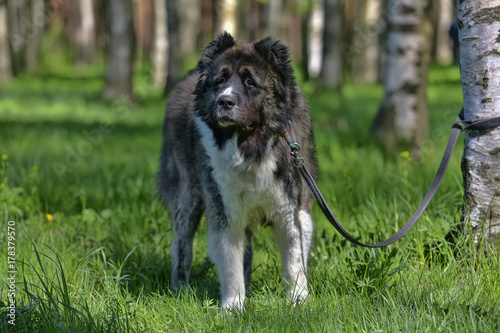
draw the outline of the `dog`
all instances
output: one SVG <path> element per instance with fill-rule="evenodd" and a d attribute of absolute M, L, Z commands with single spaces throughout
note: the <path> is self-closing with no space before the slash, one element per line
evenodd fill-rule
<path fill-rule="evenodd" d="M 163 140 L 158 177 L 159 190 L 167 206 L 175 233 L 171 247 L 172 267 L 170 286 L 174 289 L 188 285 L 192 254 L 193 239 L 204 211 L 208 229 L 209 256 L 217 267 L 221 294 L 221 309 L 242 310 L 252 269 L 252 240 L 254 227 L 265 222 L 273 227 L 282 258 L 282 268 L 288 296 L 295 303 L 308 297 L 307 274 L 307 260 L 310 249 L 313 227 L 311 216 L 311 194 L 294 166 L 290 150 L 282 135 L 291 125 L 297 140 L 301 145 L 301 154 L 307 167 L 315 177 L 317 170 L 310 113 L 304 96 L 295 79 L 287 47 L 270 36 L 252 43 L 235 40 L 228 32 L 222 32 L 205 47 L 197 67 L 176 85 L 169 98 L 163 125 Z"/>

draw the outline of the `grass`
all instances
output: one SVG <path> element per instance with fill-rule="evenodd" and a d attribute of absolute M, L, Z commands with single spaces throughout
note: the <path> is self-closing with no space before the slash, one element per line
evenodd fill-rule
<path fill-rule="evenodd" d="M 280 332 L 497 332 L 500 328 L 500 254 L 496 250 L 488 256 L 473 250 L 465 234 L 458 239 L 459 251 L 444 240 L 445 234 L 460 221 L 463 188 L 460 169 L 461 147 L 457 147 L 441 188 L 418 223 L 404 239 L 384 249 L 372 250 L 355 247 L 339 237 L 315 205 L 314 212 L 315 230 L 309 265 L 310 301 L 296 308 L 291 306 L 284 296 L 278 251 L 269 228 L 259 230 L 255 243 L 252 296 L 247 299 L 246 313 L 232 317 L 219 315 L 219 293 L 215 267 L 207 260 L 206 226 L 203 221 L 195 241 L 190 290 L 175 294 L 169 290 L 171 229 L 169 216 L 156 194 L 155 182 L 161 138 L 161 124 L 166 100 L 157 89 L 149 85 L 147 70 L 141 67 L 134 83 L 140 102 L 134 109 L 121 102 L 105 104 L 98 99 L 102 83 L 102 68 L 96 66 L 79 73 L 72 70 L 46 71 L 35 77 L 21 77 L 0 87 L 0 152 L 3 156 L 0 172 L 1 257 L 6 261 L 8 244 L 8 221 L 15 221 L 16 326 L 8 325 L 9 285 L 5 279 L 0 285 L 0 332 L 167 332 L 171 331 Z M 319 186 L 335 212 L 348 229 L 365 242 L 386 239 L 411 216 L 429 186 L 443 152 L 450 126 L 460 108 L 462 98 L 457 67 L 436 67 L 431 70 L 428 97 L 431 119 L 431 136 L 422 148 L 422 156 L 417 160 L 405 153 L 393 156 L 383 152 L 371 139 L 367 130 L 375 114 L 383 91 L 379 85 L 346 85 L 341 96 L 325 92 L 313 92 L 310 84 L 305 86 L 313 116 L 320 169 Z"/>

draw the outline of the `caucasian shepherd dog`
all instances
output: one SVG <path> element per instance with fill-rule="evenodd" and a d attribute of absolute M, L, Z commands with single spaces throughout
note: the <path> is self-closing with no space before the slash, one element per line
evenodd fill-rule
<path fill-rule="evenodd" d="M 315 175 L 317 169 L 309 110 L 304 97 L 293 75 L 288 50 L 284 45 L 270 37 L 251 43 L 235 41 L 230 34 L 223 32 L 206 47 L 197 66 L 176 87 L 172 93 L 166 110 L 163 131 L 164 138 L 159 174 L 159 188 L 171 215 L 175 234 L 171 248 L 172 262 L 171 288 L 177 288 L 188 283 L 192 254 L 193 239 L 201 217 L 205 211 L 208 228 L 209 255 L 216 265 L 221 287 L 222 309 L 242 310 L 245 296 L 245 286 L 249 282 L 252 269 L 252 228 L 262 223 L 272 224 L 282 257 L 282 269 L 289 296 L 294 303 L 307 297 L 307 260 L 312 237 L 311 202 L 310 193 L 295 167 L 289 148 L 282 136 L 291 123 L 297 140 L 302 146 L 301 154 L 308 169 Z"/>

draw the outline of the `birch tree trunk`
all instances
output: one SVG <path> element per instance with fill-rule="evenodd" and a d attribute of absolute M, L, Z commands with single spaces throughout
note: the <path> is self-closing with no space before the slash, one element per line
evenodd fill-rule
<path fill-rule="evenodd" d="M 94 61 L 96 48 L 96 29 L 94 9 L 94 0 L 78 0 L 77 14 L 78 22 L 75 35 L 76 39 L 77 57 L 76 63 L 77 67 L 83 67 L 90 64 Z"/>
<path fill-rule="evenodd" d="M 342 0 L 324 0 L 324 19 L 323 42 L 322 66 L 319 78 L 321 84 L 327 88 L 340 90 L 341 86 L 342 56 L 341 50 L 339 46 L 342 36 L 341 30 L 342 28 Z"/>
<path fill-rule="evenodd" d="M 464 100 L 464 116 L 466 120 L 496 116 L 500 116 L 500 39 L 498 33 L 500 29 L 500 0 L 460 0 L 458 4 L 458 20 L 460 47 L 460 59 L 461 77 Z M 465 198 L 464 217 L 469 216 L 475 242 L 479 243 L 482 238 L 492 243 L 498 241 L 500 230 L 500 128 L 483 131 L 473 131 L 466 133 L 462 167 L 465 191 Z"/>
<path fill-rule="evenodd" d="M 313 3 L 313 7 L 311 15 L 309 22 L 309 32 L 307 40 L 308 46 L 308 71 L 310 76 L 315 77 L 319 77 L 321 71 L 322 65 L 322 57 L 324 22 L 324 6 L 317 3 Z"/>
<path fill-rule="evenodd" d="M 351 67 L 352 79 L 356 82 L 374 83 L 378 81 L 380 68 L 379 39 L 380 35 L 383 30 L 385 25 L 381 18 L 381 0 L 367 0 L 358 2 L 361 6 L 354 23 L 354 35 L 350 49 L 351 56 L 345 59 L 350 63 Z"/>
<path fill-rule="evenodd" d="M 237 15 L 237 0 L 222 0 L 221 3 L 222 8 L 221 13 L 221 18 L 219 28 L 218 30 L 220 31 L 224 30 L 228 32 L 232 35 L 236 37 L 237 35 L 237 21 L 236 23 Z"/>
<path fill-rule="evenodd" d="M 133 93 L 132 84 L 132 78 L 134 54 L 135 47 L 134 44 L 134 34 L 132 14 L 132 0 L 109 0 L 107 4 L 107 8 L 106 12 L 109 37 L 109 41 L 107 51 L 107 65 L 105 82 L 105 86 L 101 97 L 105 100 L 125 99 L 128 102 L 134 103 L 136 99 Z"/>
<path fill-rule="evenodd" d="M 12 67 L 10 53 L 10 48 L 8 38 L 7 10 L 6 0 L 0 0 L 0 83 L 9 81 L 12 77 Z"/>
<path fill-rule="evenodd" d="M 430 20 L 430 0 L 389 0 L 389 23 L 385 54 L 386 59 L 384 82 L 385 94 L 378 112 L 371 129 L 373 135 L 378 139 L 390 150 L 397 148 L 409 149 L 418 147 L 419 142 L 428 135 L 428 115 L 426 95 L 428 68 L 430 58 L 432 26 Z"/>
<path fill-rule="evenodd" d="M 164 87 L 166 83 L 169 45 L 168 40 L 167 15 L 166 0 L 154 0 L 154 39 L 152 57 L 152 66 L 153 64 L 152 78 L 154 85 Z"/>

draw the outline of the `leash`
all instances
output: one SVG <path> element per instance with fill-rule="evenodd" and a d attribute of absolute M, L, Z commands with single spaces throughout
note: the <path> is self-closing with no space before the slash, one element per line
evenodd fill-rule
<path fill-rule="evenodd" d="M 453 151 L 460 133 L 466 130 L 483 130 L 494 127 L 500 126 L 500 117 L 496 117 L 465 121 L 464 119 L 464 109 L 462 108 L 461 112 L 453 124 L 450 136 L 441 162 L 437 171 L 436 175 L 429 188 L 420 205 L 412 216 L 401 229 L 392 236 L 384 241 L 372 244 L 366 244 L 357 240 L 344 229 L 329 207 L 321 193 L 316 183 L 305 165 L 302 157 L 300 157 L 300 144 L 298 143 L 294 134 L 291 122 L 289 122 L 290 127 L 284 132 L 283 136 L 290 148 L 293 159 L 293 164 L 299 171 L 316 201 L 324 214 L 332 225 L 344 238 L 357 245 L 370 248 L 378 248 L 386 246 L 395 242 L 403 237 L 411 228 L 422 214 L 435 194 L 441 183 L 450 160 Z"/>

